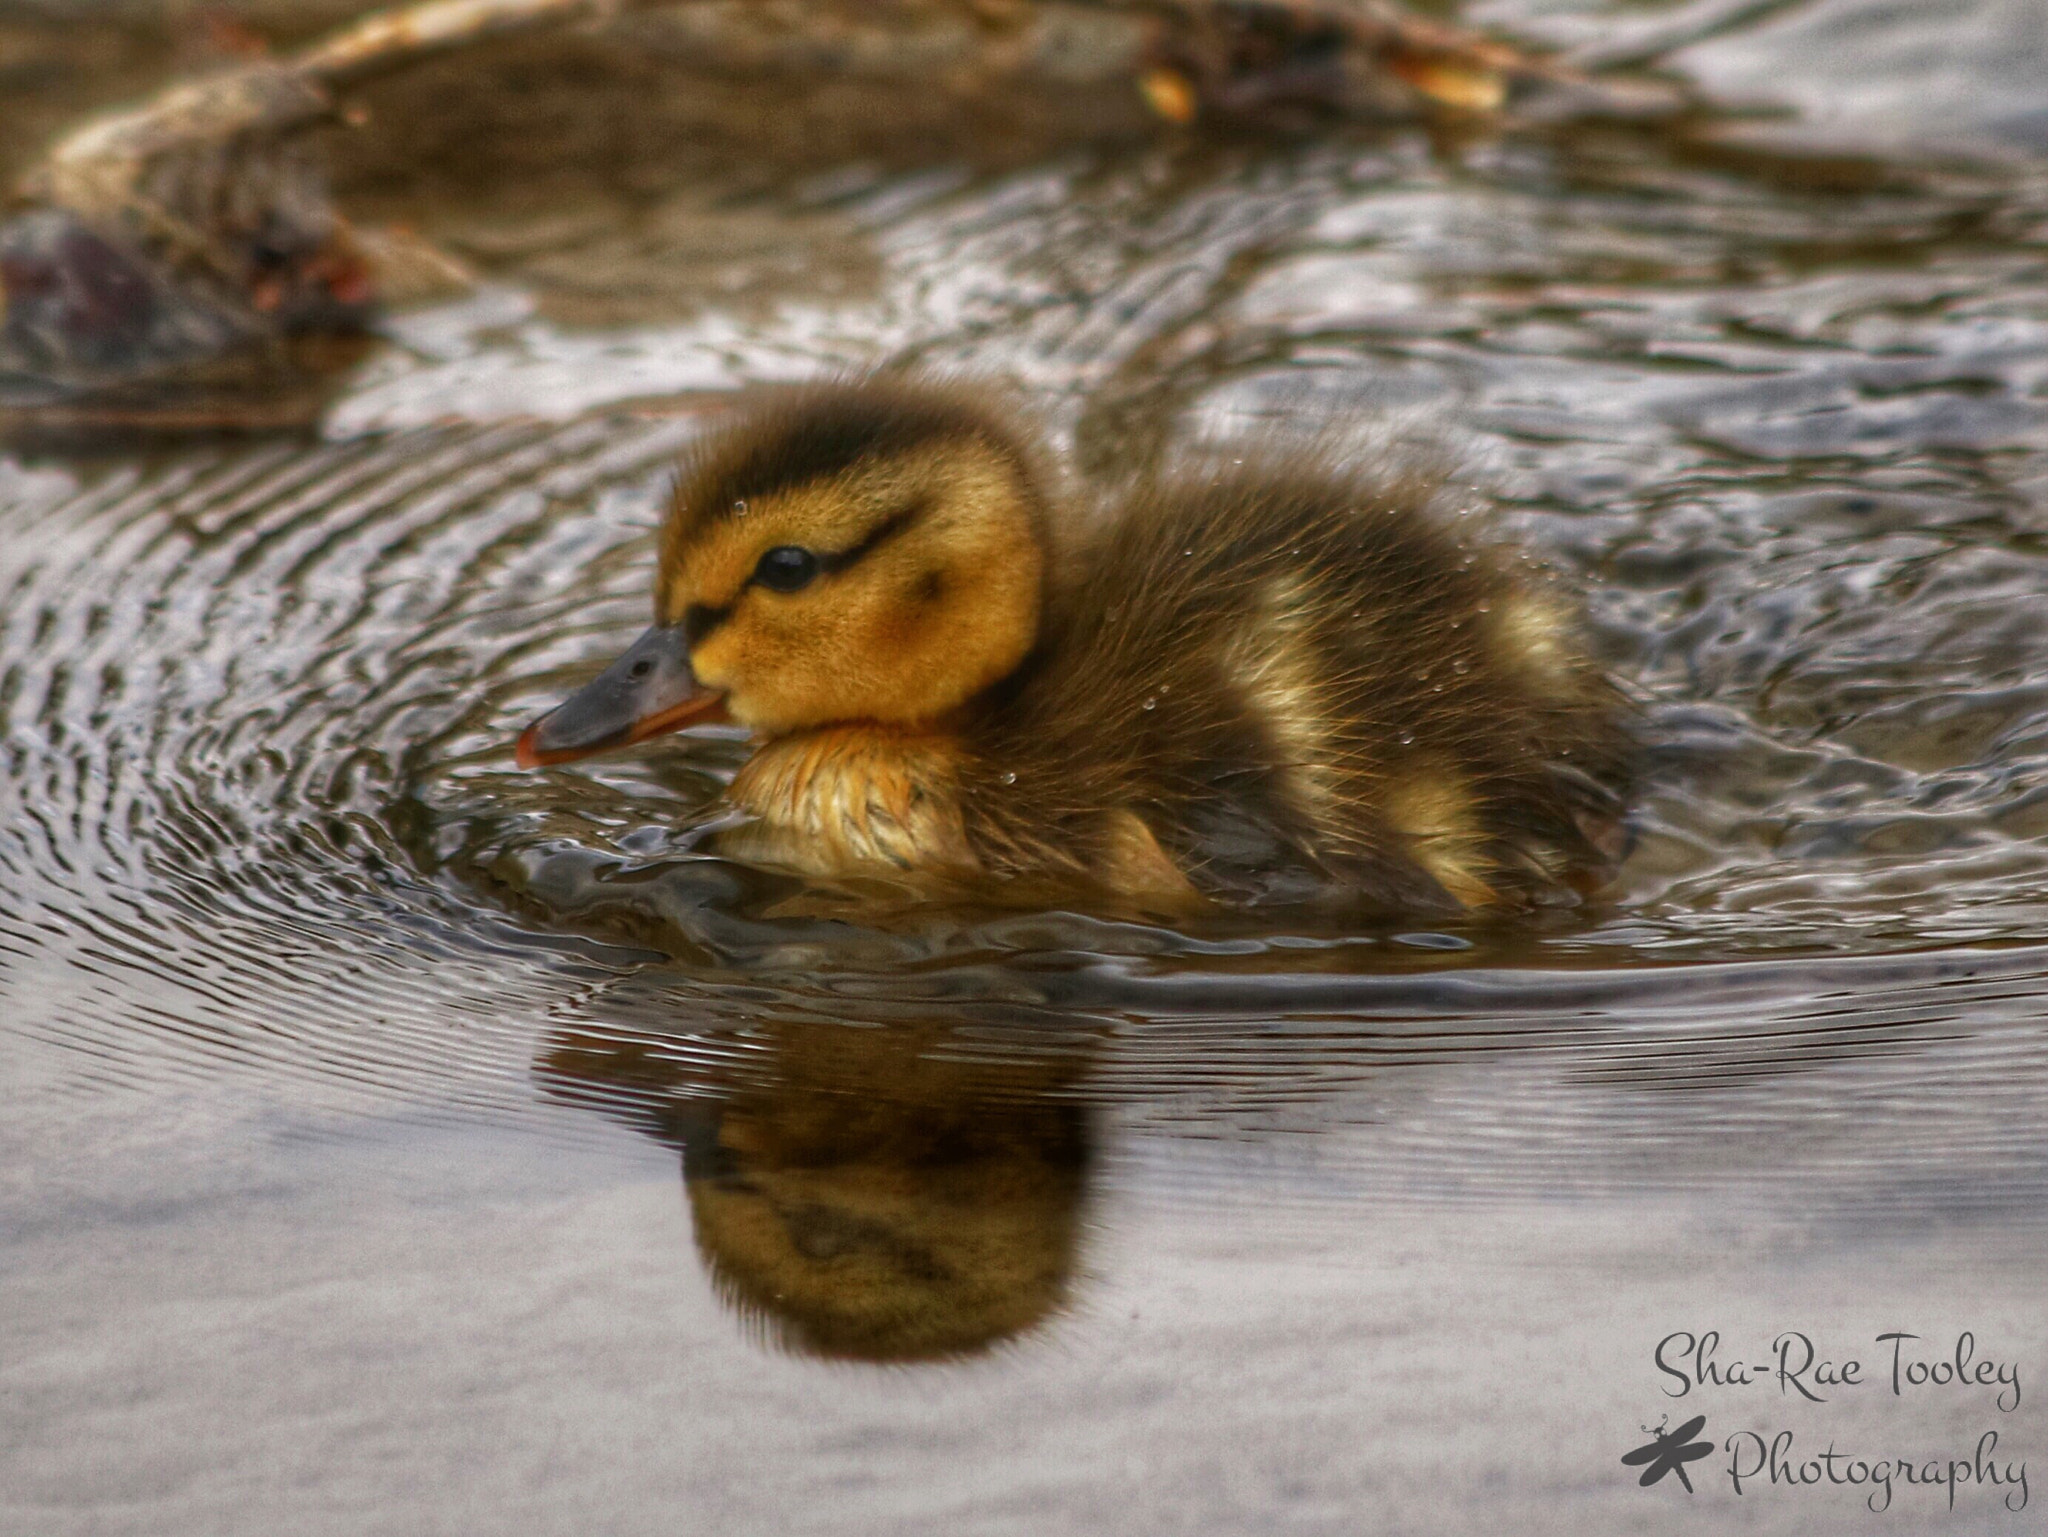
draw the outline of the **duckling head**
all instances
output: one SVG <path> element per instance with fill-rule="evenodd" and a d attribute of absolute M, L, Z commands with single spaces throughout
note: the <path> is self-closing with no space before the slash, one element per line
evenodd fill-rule
<path fill-rule="evenodd" d="M 1023 446 L 981 403 L 948 389 L 868 382 L 805 389 L 771 399 L 738 423 L 709 437 L 689 458 L 677 479 L 662 536 L 653 627 L 593 683 L 529 727 L 519 741 L 519 761 L 526 766 L 566 761 L 698 722 L 728 718 L 767 738 L 845 722 L 916 726 L 936 721 L 1014 671 L 1037 640 L 1046 562 L 1044 502 Z"/>

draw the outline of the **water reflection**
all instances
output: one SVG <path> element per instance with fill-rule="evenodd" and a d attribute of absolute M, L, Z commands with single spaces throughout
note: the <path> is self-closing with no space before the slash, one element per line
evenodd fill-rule
<path fill-rule="evenodd" d="M 1456 968 L 1408 975 L 1187 974 L 1099 962 L 1023 981 L 994 969 L 856 988 L 765 973 L 720 987 L 666 963 L 640 968 L 564 1005 L 532 1068 L 547 1096 L 621 1122 L 679 1152 L 694 1240 L 713 1289 L 762 1338 L 803 1355 L 897 1363 L 961 1357 L 1040 1332 L 1087 1299 L 1089 1243 L 1132 1221 L 1131 1191 L 1160 1186 L 1176 1205 L 1256 1201 L 1310 1232 L 1373 1224 L 1375 1209 L 1429 1211 L 1431 1221 L 1528 1220 L 1559 1203 L 1663 1202 L 1775 1231 L 1779 1243 L 1839 1245 L 1987 1220 L 2016 1236 L 2048 1217 L 2048 1042 L 2038 1028 L 2046 953 L 2013 951 L 1830 960 L 1806 968 L 1809 992 L 1788 994 L 1781 964 L 1602 972 Z"/>
<path fill-rule="evenodd" d="M 719 1296 L 777 1344 L 802 1353 L 879 1362 L 929 1360 L 978 1352 L 1037 1327 L 1067 1302 L 1075 1270 L 1091 1148 L 1088 1108 L 1067 1093 L 1086 1068 L 1092 1036 L 1086 1032 L 1038 1032 L 1028 1052 L 990 1053 L 986 1023 L 952 1009 L 858 1025 L 773 1013 L 748 1032 L 744 1053 L 724 1058 L 679 1052 L 675 1035 L 574 1029 L 550 1037 L 535 1066 L 549 1093 L 597 1107 L 680 1149 L 695 1243 Z"/>

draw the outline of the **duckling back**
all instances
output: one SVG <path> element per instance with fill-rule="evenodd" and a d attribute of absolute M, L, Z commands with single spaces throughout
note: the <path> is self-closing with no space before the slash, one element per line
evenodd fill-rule
<path fill-rule="evenodd" d="M 1040 645 L 1016 676 L 979 706 L 959 775 L 963 822 L 979 863 L 993 873 L 1062 873 L 1142 898 L 1208 897 L 1234 903 L 1343 898 L 1401 913 L 1562 902 L 1603 879 L 1617 849 L 1631 757 L 1622 700 L 1583 646 L 1573 605 L 1534 573 L 1436 513 L 1436 488 L 1420 477 L 1369 478 L 1331 466 L 1253 462 L 1203 482 L 1160 482 L 1141 489 L 1095 534 L 1055 559 Z"/>

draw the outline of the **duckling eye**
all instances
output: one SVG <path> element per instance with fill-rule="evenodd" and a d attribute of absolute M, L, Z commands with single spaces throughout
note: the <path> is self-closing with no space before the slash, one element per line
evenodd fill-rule
<path fill-rule="evenodd" d="M 796 546 L 778 546 L 768 550 L 759 558 L 753 579 L 762 585 L 779 592 L 790 593 L 807 586 L 816 576 L 821 566 L 814 552 Z"/>

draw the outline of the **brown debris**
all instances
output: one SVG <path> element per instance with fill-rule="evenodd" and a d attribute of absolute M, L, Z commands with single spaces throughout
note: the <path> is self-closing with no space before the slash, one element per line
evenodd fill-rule
<path fill-rule="evenodd" d="M 368 16 L 292 54 L 256 59 L 168 89 L 138 108 L 95 119 L 58 142 L 21 188 L 38 213 L 0 228 L 0 410 L 39 402 L 72 410 L 80 397 L 160 379 L 167 388 L 224 355 L 273 356 L 283 337 L 361 326 L 377 299 L 376 248 L 334 210 L 327 152 L 351 144 L 376 148 L 389 163 L 458 162 L 495 152 L 532 161 L 571 147 L 666 141 L 777 157 L 959 151 L 962 134 L 1018 150 L 1077 136 L 1143 133 L 1146 124 L 1230 123 L 1257 129 L 1293 129 L 1340 120 L 1494 116 L 1547 89 L 1570 92 L 1577 110 L 1635 113 L 1641 101 L 1491 39 L 1372 0 L 434 0 Z M 567 82 L 610 81 L 614 122 L 585 127 L 588 96 L 533 90 L 553 62 Z"/>

